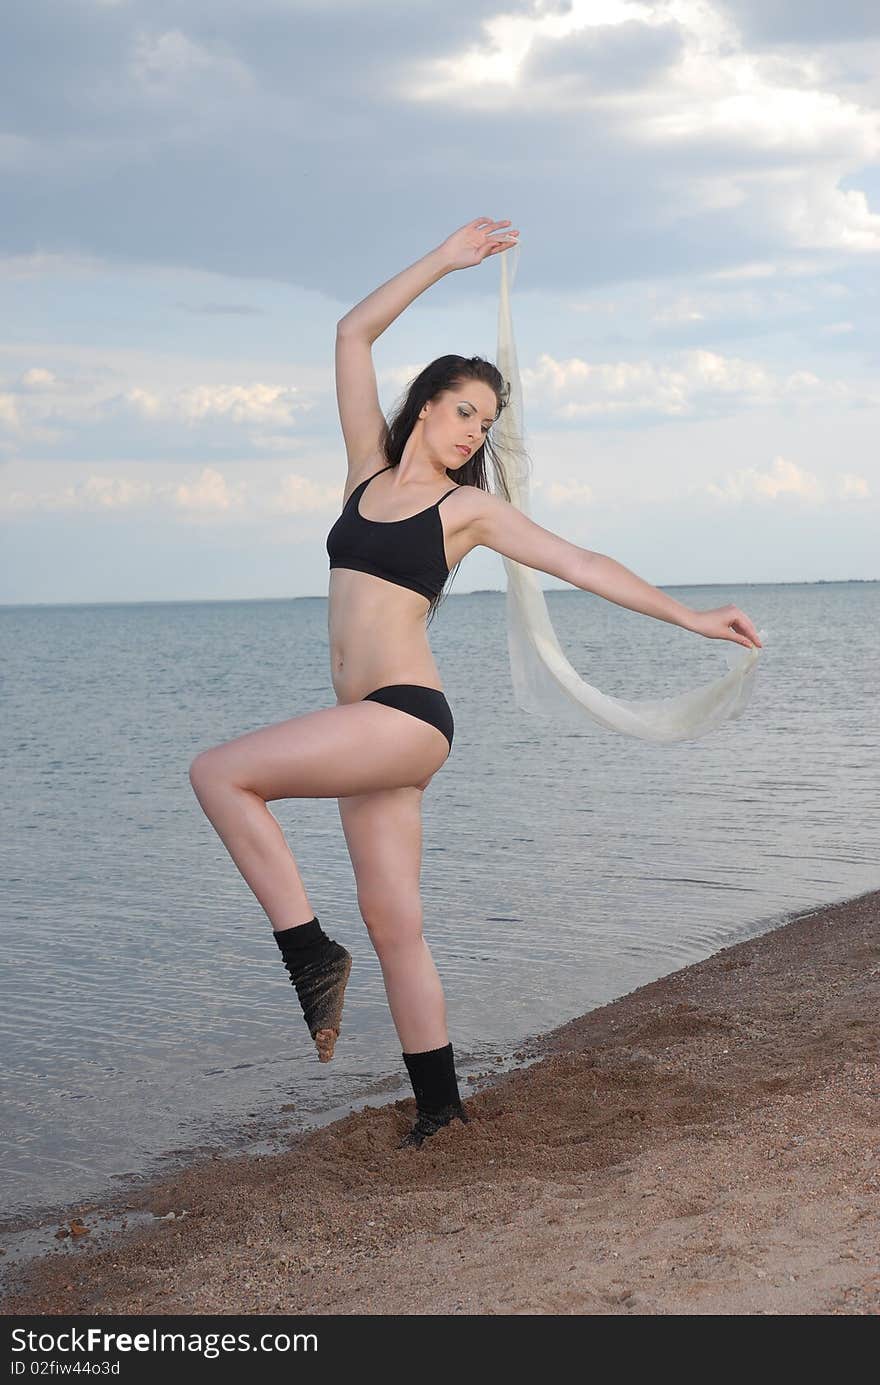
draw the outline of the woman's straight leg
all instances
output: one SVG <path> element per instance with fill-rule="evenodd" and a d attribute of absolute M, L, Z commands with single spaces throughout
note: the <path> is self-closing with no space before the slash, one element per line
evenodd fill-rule
<path fill-rule="evenodd" d="M 419 888 L 422 844 L 422 787 L 340 799 L 339 807 L 358 886 L 359 906 L 381 965 L 389 1004 L 403 1051 L 402 1055 L 416 1100 L 417 1120 L 400 1145 L 415 1148 L 454 1120 L 468 1122 L 459 1092 L 453 1049 L 448 1036 L 445 999 L 437 970 L 422 931 L 422 905 Z"/>
<path fill-rule="evenodd" d="M 415 1052 L 442 1047 L 448 1043 L 446 1005 L 440 978 L 423 931 L 423 907 L 420 892 L 422 845 L 421 805 L 424 792 L 419 788 L 405 788 L 346 797 L 339 800 L 339 811 L 356 879 L 359 908 L 379 960 L 392 1017 L 404 1052 Z"/>

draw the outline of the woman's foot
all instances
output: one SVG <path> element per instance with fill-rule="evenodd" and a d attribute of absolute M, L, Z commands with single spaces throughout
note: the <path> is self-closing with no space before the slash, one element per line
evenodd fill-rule
<path fill-rule="evenodd" d="M 352 965 L 352 956 L 340 944 L 329 941 L 321 954 L 292 978 L 301 1004 L 305 1020 L 316 1047 L 320 1062 L 327 1062 L 332 1059 L 340 1030 L 344 996 Z"/>
<path fill-rule="evenodd" d="M 332 1059 L 340 1029 L 344 995 L 353 960 L 347 950 L 324 934 L 316 917 L 308 923 L 273 933 L 298 996 L 304 1016 L 322 1063 Z"/>
<path fill-rule="evenodd" d="M 434 1114 L 420 1113 L 412 1129 L 400 1143 L 397 1148 L 420 1147 L 426 1138 L 430 1137 L 457 1117 L 463 1123 L 468 1123 L 468 1118 L 462 1106 L 449 1106 Z"/>

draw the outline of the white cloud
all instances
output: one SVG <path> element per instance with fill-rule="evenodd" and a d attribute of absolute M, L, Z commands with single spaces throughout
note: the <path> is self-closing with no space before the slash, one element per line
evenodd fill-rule
<path fill-rule="evenodd" d="M 129 510 L 141 507 L 150 500 L 153 489 L 149 482 L 102 475 L 91 475 L 84 480 L 52 491 L 12 491 L 0 501 L 0 508 L 6 511 L 24 512 L 37 511 L 108 511 Z"/>
<path fill-rule="evenodd" d="M 14 432 L 19 432 L 22 426 L 16 399 L 9 393 L 0 393 L 0 425 Z"/>
<path fill-rule="evenodd" d="M 535 491 L 540 490 L 542 499 L 546 500 L 553 505 L 588 505 L 593 501 L 594 493 L 592 487 L 578 480 L 545 483 L 535 482 Z"/>
<path fill-rule="evenodd" d="M 243 482 L 233 486 L 228 483 L 223 475 L 212 468 L 206 466 L 202 470 L 198 481 L 193 484 L 181 484 L 167 489 L 179 509 L 197 512 L 225 512 L 239 507 L 243 500 L 246 488 Z"/>
<path fill-rule="evenodd" d="M 870 211 L 865 194 L 859 189 L 844 190 L 830 183 L 821 170 L 811 180 L 800 174 L 785 181 L 776 174 L 763 176 L 760 194 L 753 196 L 753 202 L 760 203 L 768 224 L 776 224 L 781 235 L 796 247 L 815 247 L 856 252 L 880 251 L 880 215 Z M 865 153 L 858 163 L 865 163 L 880 157 L 880 139 L 871 154 Z M 846 164 L 842 162 L 837 175 L 842 176 L 846 171 Z"/>
<path fill-rule="evenodd" d="M 377 373 L 377 382 L 379 386 L 389 386 L 391 390 L 401 393 L 420 372 L 429 361 L 425 360 L 416 364 L 403 364 L 398 366 L 386 367 Z"/>
<path fill-rule="evenodd" d="M 88 478 L 80 490 L 81 508 L 91 508 L 111 510 L 141 507 L 151 496 L 152 488 L 150 483 L 122 478 L 94 475 Z"/>
<path fill-rule="evenodd" d="M 97 465 L 172 458 L 197 462 L 228 462 L 244 455 L 286 453 L 295 460 L 303 444 L 298 424 L 309 415 L 309 437 L 316 433 L 312 410 L 324 419 L 331 390 L 325 366 L 297 368 L 297 383 L 273 383 L 265 378 L 236 384 L 224 379 L 230 365 L 222 358 L 151 355 L 145 352 L 103 351 L 57 344 L 47 348 L 38 364 L 19 348 L 0 344 L 0 360 L 12 358 L 12 369 L 0 376 L 0 457 L 6 457 L 14 447 L 20 455 L 40 462 L 62 457 Z"/>
<path fill-rule="evenodd" d="M 293 440 L 289 434 L 256 433 L 251 435 L 250 442 L 254 447 L 267 452 L 279 453 L 283 452 L 290 453 L 295 444 Z"/>
<path fill-rule="evenodd" d="M 664 21 L 652 13 L 650 6 L 626 0 L 572 0 L 565 11 L 537 12 L 531 16 L 501 13 L 483 23 L 485 38 L 482 44 L 450 58 L 431 58 L 416 64 L 417 70 L 404 89 L 411 100 L 451 98 L 465 94 L 472 103 L 480 103 L 480 93 L 487 88 L 500 87 L 523 94 L 518 82 L 520 69 L 535 44 L 545 40 L 564 41 L 583 29 L 612 27 L 639 20 L 647 25 Z"/>
<path fill-rule="evenodd" d="M 651 314 L 651 321 L 661 323 L 686 323 L 704 321 L 706 314 L 697 305 L 692 298 L 685 296 L 657 310 Z"/>
<path fill-rule="evenodd" d="M 303 398 L 297 387 L 255 383 L 248 385 L 198 385 L 165 394 L 138 386 L 131 387 L 121 396 L 123 403 L 145 419 L 180 418 L 191 425 L 217 418 L 223 418 L 237 424 L 291 425 L 295 420 L 296 414 L 306 412 L 314 406 Z M 103 405 L 112 404 L 114 400 L 104 400 Z"/>
<path fill-rule="evenodd" d="M 68 482 L 69 465 L 62 463 L 24 463 L 19 459 L 13 469 L 13 487 L 0 495 L 0 510 L 7 512 L 52 511 L 104 512 L 148 509 L 193 521 L 251 522 L 256 516 L 336 515 L 342 502 L 343 484 L 328 484 L 294 472 L 284 473 L 277 462 L 236 464 L 248 474 L 237 481 L 210 465 L 193 469 L 184 480 L 177 479 L 175 464 L 121 463 L 109 474 L 92 471 L 83 478 Z M 55 485 L 40 485 L 41 478 L 51 476 Z"/>
<path fill-rule="evenodd" d="M 124 393 L 123 397 L 133 410 L 146 418 L 157 418 L 163 413 L 163 401 L 158 395 L 139 387 L 134 387 Z"/>
<path fill-rule="evenodd" d="M 240 86 L 248 87 L 252 85 L 252 76 L 244 63 L 227 51 L 212 51 L 204 45 L 197 43 L 177 28 L 157 35 L 141 32 L 135 37 L 131 68 L 132 74 L 141 87 L 148 92 L 163 95 L 206 76 L 217 79 L 218 83 L 232 82 Z"/>
<path fill-rule="evenodd" d="M 812 503 L 821 503 L 826 495 L 818 477 L 779 455 L 774 461 L 770 470 L 763 472 L 755 468 L 747 468 L 728 476 L 720 486 L 710 483 L 705 488 L 708 494 L 724 502 L 740 501 L 748 499 L 775 500 L 781 496 L 794 495 Z"/>
<path fill-rule="evenodd" d="M 299 474 L 291 474 L 281 479 L 279 490 L 271 507 L 279 513 L 290 514 L 321 512 L 337 507 L 341 502 L 344 487 L 321 485 Z"/>
<path fill-rule="evenodd" d="M 759 279 L 771 278 L 777 276 L 799 277 L 819 272 L 822 267 L 818 261 L 788 258 L 784 261 L 774 262 L 756 261 L 728 267 L 710 272 L 707 277 L 720 280 Z"/>
<path fill-rule="evenodd" d="M 41 367 L 32 367 L 21 374 L 19 382 L 22 390 L 47 391 L 57 388 L 60 382 L 53 371 Z"/>
<path fill-rule="evenodd" d="M 866 478 L 847 472 L 840 477 L 832 477 L 825 484 L 813 473 L 778 455 L 769 470 L 763 471 L 757 468 L 747 468 L 728 475 L 720 485 L 710 483 L 703 488 L 708 494 L 725 503 L 753 500 L 773 502 L 785 497 L 793 496 L 813 505 L 819 505 L 833 498 L 842 499 L 866 500 L 870 498 L 870 488 Z"/>
<path fill-rule="evenodd" d="M 576 357 L 558 361 L 548 353 L 541 354 L 535 367 L 522 369 L 523 389 L 531 404 L 549 410 L 551 417 L 569 421 L 605 415 L 624 417 L 654 413 L 669 417 L 688 416 L 725 409 L 768 405 L 787 400 L 799 400 L 807 403 L 831 400 L 854 402 L 870 398 L 841 381 L 823 381 L 810 371 L 795 371 L 781 378 L 760 363 L 697 348 L 678 354 L 678 364 L 659 365 L 647 360 L 595 364 Z"/>
<path fill-rule="evenodd" d="M 843 498 L 853 497 L 869 499 L 870 491 L 866 478 L 848 473 L 841 478 L 840 493 Z"/>
<path fill-rule="evenodd" d="M 485 42 L 455 56 L 418 60 L 402 83 L 401 96 L 413 103 L 431 102 L 499 113 L 557 115 L 567 120 L 574 138 L 619 140 L 621 159 L 634 152 L 655 160 L 659 189 L 667 188 L 667 199 L 657 197 L 652 212 L 656 226 L 674 224 L 689 215 L 728 211 L 744 218 L 750 232 L 761 230 L 789 249 L 815 249 L 859 253 L 880 251 L 880 214 L 872 212 L 861 189 L 840 187 L 841 179 L 880 158 L 880 126 L 876 111 L 852 99 L 844 81 L 843 94 L 831 89 L 834 70 L 810 49 L 775 52 L 749 51 L 739 30 L 721 7 L 706 0 L 669 0 L 657 6 L 614 0 L 573 0 L 564 12 L 500 15 L 484 24 Z M 665 61 L 649 61 L 663 34 L 680 36 L 681 47 L 669 46 Z M 645 62 L 631 73 L 627 46 Z"/>
<path fill-rule="evenodd" d="M 292 423 L 296 412 L 308 409 L 309 405 L 297 397 L 300 392 L 294 387 L 256 383 L 249 386 L 202 386 L 183 391 L 178 397 L 178 404 L 184 417 L 191 421 L 197 421 L 212 416 L 228 416 L 233 422 Z"/>

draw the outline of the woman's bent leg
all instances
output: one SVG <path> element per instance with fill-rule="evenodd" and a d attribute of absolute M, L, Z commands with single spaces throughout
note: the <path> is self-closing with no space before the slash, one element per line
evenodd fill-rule
<path fill-rule="evenodd" d="M 405 787 L 417 795 L 416 784 L 426 783 L 448 756 L 447 738 L 435 727 L 405 713 L 373 702 L 359 702 L 311 713 L 253 733 L 198 755 L 190 767 L 190 780 L 200 804 L 270 920 L 322 1062 L 332 1056 L 351 959 L 345 949 L 323 936 L 302 944 L 313 921 L 317 923 L 296 864 L 279 825 L 267 806 L 269 800 L 297 797 L 337 797 Z"/>
<path fill-rule="evenodd" d="M 220 775 L 214 775 L 208 766 L 195 762 L 189 773 L 196 797 L 243 877 L 260 903 L 274 930 L 278 931 L 307 923 L 315 916 L 297 865 L 278 822 L 262 798 L 252 791 L 230 783 Z"/>
<path fill-rule="evenodd" d="M 199 802 L 276 931 L 303 924 L 314 916 L 301 876 L 277 821 L 267 807 L 268 800 L 302 797 L 334 797 L 418 784 L 434 773 L 446 759 L 449 747 L 443 735 L 434 727 L 403 712 L 372 702 L 357 702 L 315 712 L 249 734 L 197 755 L 190 768 L 190 779 Z"/>

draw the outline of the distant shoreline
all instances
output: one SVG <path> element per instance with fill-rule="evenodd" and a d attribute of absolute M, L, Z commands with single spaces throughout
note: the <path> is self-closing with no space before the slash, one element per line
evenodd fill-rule
<path fill-rule="evenodd" d="M 328 600 L 325 593 L 300 596 L 150 599 L 137 599 L 122 601 L 0 603 L 0 610 L 33 609 L 97 608 L 117 606 L 138 606 L 228 604 L 232 605 L 282 603 L 299 601 Z M 806 581 L 788 580 L 768 582 L 733 581 L 729 582 L 655 583 L 659 589 L 666 590 L 775 587 L 829 585 L 880 584 L 880 578 L 868 579 L 815 579 Z M 506 589 L 489 588 L 463 592 L 449 592 L 446 599 L 476 595 L 506 595 Z M 590 595 L 572 587 L 542 588 L 545 594 Z"/>

